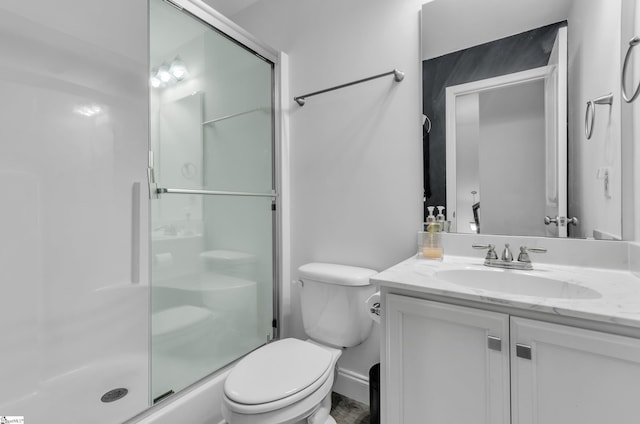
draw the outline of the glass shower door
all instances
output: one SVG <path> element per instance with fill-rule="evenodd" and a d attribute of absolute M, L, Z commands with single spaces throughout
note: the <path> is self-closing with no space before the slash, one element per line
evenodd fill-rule
<path fill-rule="evenodd" d="M 274 195 L 273 64 L 195 17 L 160 0 L 151 0 L 150 5 L 151 124 L 151 147 L 156 198 L 151 201 L 152 344 L 152 398 L 156 401 L 193 383 L 265 343 L 272 335 L 274 279 Z"/>

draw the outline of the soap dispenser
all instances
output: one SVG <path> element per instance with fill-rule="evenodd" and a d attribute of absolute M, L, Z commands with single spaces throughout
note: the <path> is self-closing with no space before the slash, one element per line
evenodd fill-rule
<path fill-rule="evenodd" d="M 445 219 L 444 211 L 445 207 L 443 206 L 437 206 L 438 212 L 437 216 L 436 217 L 436 221 L 439 225 L 440 229 L 440 231 L 445 231 Z"/>
<path fill-rule="evenodd" d="M 434 206 L 429 206 L 427 207 L 428 211 L 428 217 L 427 215 L 426 221 L 424 225 L 424 231 L 429 231 L 429 227 L 436 222 L 436 218 L 433 213 L 434 213 Z"/>
<path fill-rule="evenodd" d="M 429 214 L 427 217 L 424 230 L 418 233 L 418 258 L 427 259 L 432 259 L 443 260 L 443 251 L 441 239 L 441 228 L 440 223 L 436 222 L 437 218 L 433 216 L 434 206 L 427 207 Z"/>

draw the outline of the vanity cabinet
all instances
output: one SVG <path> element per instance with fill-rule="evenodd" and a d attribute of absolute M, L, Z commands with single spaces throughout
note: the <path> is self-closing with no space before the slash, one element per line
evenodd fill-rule
<path fill-rule="evenodd" d="M 581 424 L 627 423 L 640 422 L 640 339 L 615 335 L 527 319 L 511 317 L 511 325 L 512 423 L 517 424 Z"/>
<path fill-rule="evenodd" d="M 509 315 L 443 304 L 402 296 L 388 295 L 385 308 L 386 346 L 383 362 L 387 369 L 383 386 L 386 391 L 386 405 L 383 424 L 459 424 L 463 423 L 484 424 L 509 424 L 509 351 L 508 347 Z"/>
<path fill-rule="evenodd" d="M 594 424 L 636 422 L 640 417 L 640 339 L 626 337 L 512 316 L 507 314 L 435 302 L 390 293 L 386 296 L 383 364 L 383 424 L 456 424 L 460 423 L 515 424 Z"/>

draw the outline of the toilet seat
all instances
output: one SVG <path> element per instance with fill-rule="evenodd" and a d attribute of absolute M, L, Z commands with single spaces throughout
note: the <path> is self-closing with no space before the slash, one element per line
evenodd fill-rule
<path fill-rule="evenodd" d="M 329 380 L 333 381 L 333 369 L 341 350 L 321 346 L 309 341 L 305 342 L 297 339 L 284 339 L 269 344 L 251 353 L 238 363 L 225 382 L 224 391 L 224 402 L 229 409 L 237 413 L 250 415 L 261 414 L 287 407 L 308 397 L 324 385 Z"/>

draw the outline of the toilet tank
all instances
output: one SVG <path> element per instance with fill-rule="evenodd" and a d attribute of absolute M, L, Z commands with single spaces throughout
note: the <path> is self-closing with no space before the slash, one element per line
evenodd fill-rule
<path fill-rule="evenodd" d="M 351 347 L 359 344 L 367 338 L 370 332 L 373 321 L 369 317 L 365 302 L 366 298 L 375 292 L 375 286 L 370 284 L 369 278 L 378 272 L 370 269 L 343 265 L 322 263 L 310 263 L 299 267 L 299 278 L 302 283 L 300 290 L 302 316 L 305 331 L 310 338 L 321 343 L 339 347 Z"/>

